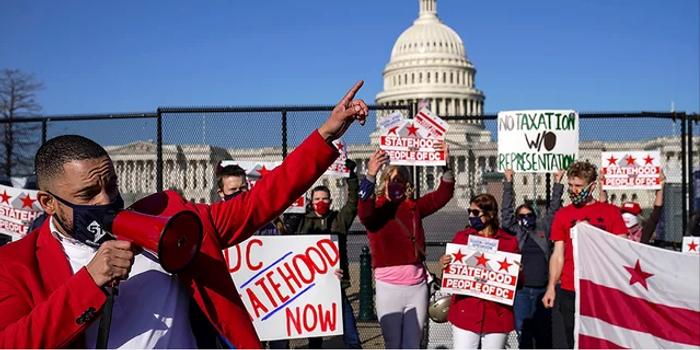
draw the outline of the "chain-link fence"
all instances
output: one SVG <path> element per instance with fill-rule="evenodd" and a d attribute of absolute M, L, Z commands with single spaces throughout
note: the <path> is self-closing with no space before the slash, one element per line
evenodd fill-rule
<path fill-rule="evenodd" d="M 0 120 L 4 127 L 23 125 L 35 131 L 18 152 L 29 160 L 43 141 L 62 134 L 80 134 L 95 140 L 106 148 L 113 160 L 119 179 L 119 186 L 127 205 L 148 194 L 164 189 L 177 189 L 189 200 L 200 203 L 210 203 L 217 200 L 215 169 L 221 160 L 280 161 L 327 118 L 332 107 L 317 107 L 213 108 L 160 108 L 156 113 L 40 117 L 15 121 Z M 692 212 L 700 208 L 697 184 L 700 172 L 700 118 L 696 115 L 688 116 L 682 113 L 580 113 L 580 158 L 599 164 L 601 152 L 617 150 L 659 150 L 668 182 L 665 191 L 665 216 L 656 236 L 659 240 L 677 242 L 686 228 L 693 226 Z M 450 162 L 456 174 L 456 188 L 454 197 L 443 209 L 423 220 L 428 242 L 427 260 L 433 267 L 444 250 L 444 243 L 451 241 L 455 233 L 465 227 L 467 220 L 465 209 L 471 196 L 483 192 L 491 192 L 500 202 L 502 177 L 497 171 L 496 115 L 446 117 L 459 137 L 450 140 Z M 343 138 L 348 145 L 348 157 L 358 162 L 357 173 L 364 174 L 370 154 L 377 148 L 376 117 L 398 110 L 410 116 L 415 107 L 393 107 L 389 109 L 374 106 L 365 127 L 353 126 Z M 533 202 L 540 207 L 547 207 L 553 177 L 546 174 L 515 174 L 516 203 Z M 349 236 L 347 246 L 350 263 L 351 286 L 348 293 L 356 314 L 360 312 L 359 298 L 360 254 L 367 241 L 363 226 L 356 220 L 351 229 L 357 233 Z M 438 186 L 441 173 L 440 167 L 417 167 L 414 172 L 418 196 L 430 192 Z M 377 320 L 357 322 L 364 347 L 383 347 L 383 342 Z M 626 200 L 636 200 L 648 212 L 653 201 L 652 192 L 636 191 L 610 191 L 609 200 L 617 205 Z M 451 347 L 451 330 L 448 324 L 431 324 L 427 340 L 428 347 Z M 317 182 L 331 187 L 334 208 L 341 208 L 347 197 L 345 182 L 341 179 L 324 177 Z M 33 171 L 32 165 L 16 168 L 12 176 L 27 176 Z M 296 341 L 291 344 L 302 348 L 306 342 Z M 342 348 L 343 343 L 331 343 Z"/>

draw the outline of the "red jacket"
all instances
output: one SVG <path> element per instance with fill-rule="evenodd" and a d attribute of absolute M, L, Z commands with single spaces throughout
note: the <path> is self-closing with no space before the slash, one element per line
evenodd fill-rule
<path fill-rule="evenodd" d="M 372 257 L 372 268 L 412 264 L 420 262 L 421 258 L 416 253 L 416 249 L 410 239 L 408 234 L 397 221 L 403 223 L 407 230 L 412 232 L 415 237 L 415 243 L 421 253 L 425 251 L 425 237 L 421 219 L 432 214 L 447 204 L 454 194 L 454 182 L 442 180 L 437 190 L 426 195 L 414 201 L 409 199 L 396 203 L 390 201 L 384 196 L 377 198 L 373 196 L 365 200 L 360 200 L 358 207 L 358 216 L 361 222 L 367 229 Z"/>
<path fill-rule="evenodd" d="M 254 188 L 232 200 L 208 205 L 187 202 L 174 191 L 167 191 L 149 197 L 132 206 L 135 210 L 154 215 L 170 215 L 185 209 L 195 211 L 202 221 L 204 230 L 203 242 L 199 253 L 188 268 L 178 274 L 183 286 L 209 320 L 212 326 L 236 348 L 261 348 L 260 342 L 232 280 L 221 250 L 239 243 L 249 237 L 259 228 L 281 214 L 290 203 L 304 193 L 338 156 L 336 149 L 314 132 L 280 165 L 258 182 Z M 59 242 L 51 235 L 47 219 L 43 226 L 20 240 L 0 248 L 0 348 L 33 348 L 84 347 L 83 332 L 100 311 L 107 298 L 100 288 L 96 285 L 84 267 L 72 276 L 69 263 Z"/>
<path fill-rule="evenodd" d="M 453 295 L 448 316 L 448 320 L 454 325 L 460 328 L 477 333 L 508 333 L 514 329 L 514 318 L 512 306 L 502 304 L 474 297 L 458 295 Z M 506 252 L 519 253 L 518 242 L 515 236 L 509 234 L 500 228 L 492 238 L 499 240 L 498 250 Z M 452 243 L 467 245 L 469 235 L 478 235 L 478 232 L 472 228 L 467 229 L 456 233 Z"/>

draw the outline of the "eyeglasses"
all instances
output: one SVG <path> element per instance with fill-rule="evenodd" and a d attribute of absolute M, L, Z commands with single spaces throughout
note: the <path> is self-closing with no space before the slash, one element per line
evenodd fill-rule
<path fill-rule="evenodd" d="M 470 216 L 478 217 L 482 216 L 482 211 L 477 209 L 468 209 L 467 211 Z"/>

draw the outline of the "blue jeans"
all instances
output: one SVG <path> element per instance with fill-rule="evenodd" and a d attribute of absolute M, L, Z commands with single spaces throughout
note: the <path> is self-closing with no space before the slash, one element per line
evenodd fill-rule
<path fill-rule="evenodd" d="M 532 348 L 551 348 L 552 344 L 551 339 L 551 311 L 544 307 L 541 300 L 545 292 L 546 288 L 538 288 L 524 287 L 516 291 L 514 303 L 514 314 L 516 331 L 518 334 L 519 346 L 521 349 Z"/>
<path fill-rule="evenodd" d="M 341 299 L 343 323 L 343 339 L 345 347 L 351 349 L 361 349 L 361 344 L 352 306 L 346 294 L 345 289 L 341 289 Z M 319 349 L 323 347 L 323 338 L 319 337 L 314 338 L 309 338 L 309 349 Z"/>

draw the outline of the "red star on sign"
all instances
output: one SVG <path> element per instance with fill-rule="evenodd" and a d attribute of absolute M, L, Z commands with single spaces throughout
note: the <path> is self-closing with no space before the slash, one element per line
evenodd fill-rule
<path fill-rule="evenodd" d="M 416 131 L 417 133 L 418 128 L 415 127 L 413 123 L 409 125 L 407 129 L 409 133 L 408 136 L 414 135 L 412 136 L 417 136 Z"/>
<path fill-rule="evenodd" d="M 615 165 L 618 159 L 613 156 L 615 155 L 611 155 L 607 160 L 609 163 L 609 165 Z"/>
<path fill-rule="evenodd" d="M 338 142 L 337 147 L 338 150 L 341 151 L 343 150 L 344 146 L 345 145 L 341 142 Z"/>
<path fill-rule="evenodd" d="M 646 158 L 643 158 L 645 162 L 645 165 L 651 165 L 654 158 L 649 155 L 648 154 Z"/>
<path fill-rule="evenodd" d="M 389 129 L 387 134 L 392 134 L 392 133 L 396 135 L 397 135 L 397 130 L 399 126 L 394 126 L 396 127 L 393 127 Z"/>
<path fill-rule="evenodd" d="M 9 199 L 11 199 L 11 196 L 6 193 L 6 189 L 3 193 L 4 194 L 0 194 L 0 197 L 2 197 L 1 202 L 3 202 L 9 204 Z"/>
<path fill-rule="evenodd" d="M 27 194 L 26 197 L 22 198 L 22 202 L 23 204 L 22 208 L 28 207 L 26 208 L 32 208 L 33 204 L 35 200 L 30 198 L 29 194 Z"/>
<path fill-rule="evenodd" d="M 634 158 L 630 153 L 626 159 L 627 165 L 633 165 L 635 163 L 636 159 L 637 158 Z"/>
<path fill-rule="evenodd" d="M 499 261 L 500 266 L 499 271 L 504 270 L 505 270 L 507 273 L 509 268 L 512 264 L 507 262 L 507 258 L 505 256 L 503 261 Z"/>
<path fill-rule="evenodd" d="M 484 253 L 482 253 L 481 256 L 478 256 L 476 257 L 477 261 L 477 266 L 480 265 L 484 265 L 482 266 L 486 267 L 486 263 L 490 260 L 486 258 Z"/>
<path fill-rule="evenodd" d="M 693 241 L 692 241 L 688 244 L 689 250 L 690 251 L 697 251 L 698 244 L 697 244 Z"/>
<path fill-rule="evenodd" d="M 267 169 L 265 165 L 263 165 L 258 171 L 260 175 L 261 178 L 265 176 L 266 175 L 271 171 Z"/>
<path fill-rule="evenodd" d="M 634 268 L 626 266 L 623 267 L 631 274 L 629 284 L 632 285 L 638 282 L 646 289 L 648 290 L 647 282 L 646 279 L 654 275 L 653 274 L 642 271 L 639 260 L 638 258 Z"/>
<path fill-rule="evenodd" d="M 452 262 L 457 262 L 458 260 L 461 264 L 463 262 L 462 260 L 465 256 L 465 255 L 461 253 L 461 249 L 457 251 L 459 252 L 453 254 L 454 258 L 454 261 Z"/>

